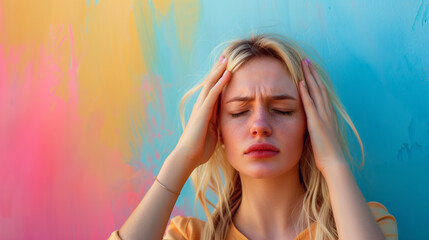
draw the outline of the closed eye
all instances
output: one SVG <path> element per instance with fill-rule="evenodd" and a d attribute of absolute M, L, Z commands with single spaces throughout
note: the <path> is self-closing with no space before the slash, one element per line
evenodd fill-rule
<path fill-rule="evenodd" d="M 274 109 L 272 110 L 275 111 L 275 112 L 280 114 L 283 115 L 290 115 L 294 112 L 291 111 L 287 112 Z"/>
<path fill-rule="evenodd" d="M 273 111 L 279 114 L 284 115 L 293 115 L 291 114 L 294 112 L 290 111 L 287 112 L 274 109 L 273 110 Z M 231 114 L 232 117 L 235 118 L 239 117 L 249 111 L 247 110 L 248 111 L 244 111 L 239 113 Z"/>
<path fill-rule="evenodd" d="M 234 118 L 236 118 L 242 115 L 247 112 L 249 111 L 244 111 L 239 113 L 233 114 L 230 115 Z"/>

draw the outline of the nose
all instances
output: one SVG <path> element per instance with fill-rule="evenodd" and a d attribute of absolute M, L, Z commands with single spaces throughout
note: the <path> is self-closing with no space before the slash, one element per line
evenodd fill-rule
<path fill-rule="evenodd" d="M 259 136 L 270 136 L 272 132 L 272 131 L 267 114 L 264 110 L 259 110 L 254 113 L 254 117 L 250 129 L 252 136 L 256 137 Z"/>

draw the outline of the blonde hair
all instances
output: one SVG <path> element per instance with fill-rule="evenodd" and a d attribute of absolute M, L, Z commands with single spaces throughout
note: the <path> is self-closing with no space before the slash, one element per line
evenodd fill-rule
<path fill-rule="evenodd" d="M 222 53 L 228 60 L 227 69 L 233 73 L 252 58 L 266 56 L 274 57 L 282 62 L 289 72 L 296 87 L 298 88 L 298 82 L 304 78 L 300 63 L 302 59 L 309 58 L 326 88 L 328 97 L 337 115 L 335 115 L 337 137 L 347 160 L 353 162 L 348 143 L 346 123 L 350 126 L 358 140 L 362 151 L 362 167 L 364 162 L 364 156 L 362 142 L 355 127 L 338 98 L 327 74 L 310 55 L 309 55 L 293 40 L 279 34 L 255 34 L 246 39 L 232 40 Z M 225 153 L 219 139 L 214 152 L 209 160 L 195 169 L 191 176 L 196 189 L 195 203 L 200 202 L 207 219 L 201 238 L 218 240 L 225 239 L 232 220 L 241 202 L 241 182 L 237 172 L 226 159 Z M 334 219 L 327 184 L 321 173 L 316 167 L 309 137 L 304 144 L 303 152 L 299 162 L 300 174 L 300 180 L 305 190 L 305 195 L 302 202 L 298 220 L 295 225 L 295 229 L 303 229 L 309 227 L 312 222 L 317 222 L 315 236 L 311 236 L 311 239 L 321 240 L 330 239 L 338 239 L 338 236 Z M 189 98 L 203 86 L 205 82 L 201 83 L 191 89 L 183 96 L 180 106 L 180 112 L 183 129 L 185 127 L 184 118 L 184 108 Z M 217 204 L 212 203 L 206 196 L 207 187 L 217 196 Z M 211 214 L 208 205 L 214 209 Z"/>

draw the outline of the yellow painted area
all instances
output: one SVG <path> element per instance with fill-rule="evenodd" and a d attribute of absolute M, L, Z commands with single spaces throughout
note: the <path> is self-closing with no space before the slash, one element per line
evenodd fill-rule
<path fill-rule="evenodd" d="M 16 71 L 23 74 L 27 65 L 37 60 L 40 54 L 49 56 L 58 68 L 55 72 L 58 81 L 52 89 L 56 95 L 65 101 L 77 99 L 77 112 L 82 121 L 81 125 L 69 126 L 83 137 L 77 141 L 84 148 L 97 144 L 119 149 L 125 159 L 132 158 L 130 142 L 141 143 L 141 139 L 136 139 L 135 132 L 130 126 L 133 121 L 136 129 L 144 129 L 146 122 L 145 101 L 149 102 L 160 96 L 155 92 L 149 94 L 142 90 L 142 82 L 145 76 L 150 90 L 158 86 L 150 81 L 156 81 L 156 76 L 151 78 L 151 66 L 157 61 L 156 43 L 156 31 L 160 23 L 166 20 L 170 13 L 174 15 L 174 26 L 170 27 L 175 30 L 179 40 L 180 52 L 185 53 L 191 50 L 193 35 L 198 23 L 200 7 L 199 1 L 193 0 L 176 1 L 168 0 L 99 0 L 95 6 L 95 0 L 65 0 L 61 1 L 49 0 L 28 1 L 20 0 L 2 1 L 0 9 L 3 19 L 0 23 L 3 27 L 0 42 L 8 49 L 21 49 Z M 92 128 L 97 130 L 97 136 L 88 136 L 87 131 Z M 77 87 L 76 92 L 70 89 L 73 84 Z M 51 109 L 55 109 L 56 103 L 52 103 Z M 103 161 L 103 159 L 91 159 L 91 161 Z M 88 148 L 83 151 L 95 151 Z M 36 68 L 42 64 L 37 62 Z"/>
<path fill-rule="evenodd" d="M 180 46 L 182 46 L 182 56 L 185 58 L 189 55 L 187 54 L 192 47 L 193 42 L 191 40 L 194 33 L 198 25 L 198 21 L 200 17 L 201 8 L 200 4 L 197 4 L 195 0 L 179 0 L 180 4 L 174 4 L 174 10 L 175 16 L 174 20 L 176 24 L 180 41 Z"/>
<path fill-rule="evenodd" d="M 160 12 L 163 16 L 167 16 L 170 9 L 171 8 L 172 0 L 153 0 L 153 4 L 155 9 Z M 196 2 L 195 0 L 194 3 Z"/>

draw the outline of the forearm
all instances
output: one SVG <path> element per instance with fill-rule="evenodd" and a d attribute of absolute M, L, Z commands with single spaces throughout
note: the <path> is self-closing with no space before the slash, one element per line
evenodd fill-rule
<path fill-rule="evenodd" d="M 129 240 L 136 239 L 140 240 L 149 239 L 161 239 L 165 231 L 170 215 L 179 195 L 177 195 L 168 191 L 155 181 L 147 192 L 142 200 L 137 207 L 119 230 L 119 234 L 123 240 Z M 173 152 L 166 159 L 158 175 L 158 178 L 161 183 L 173 191 L 180 192 L 183 186 L 190 175 L 191 171 L 184 163 L 186 159 L 180 159 L 181 157 Z"/>
<path fill-rule="evenodd" d="M 328 169 L 322 172 L 327 182 L 328 187 L 335 220 L 339 237 L 339 239 L 385 239 L 381 230 L 371 212 L 355 180 L 353 175 L 346 163 L 342 164 L 334 164 Z"/>

